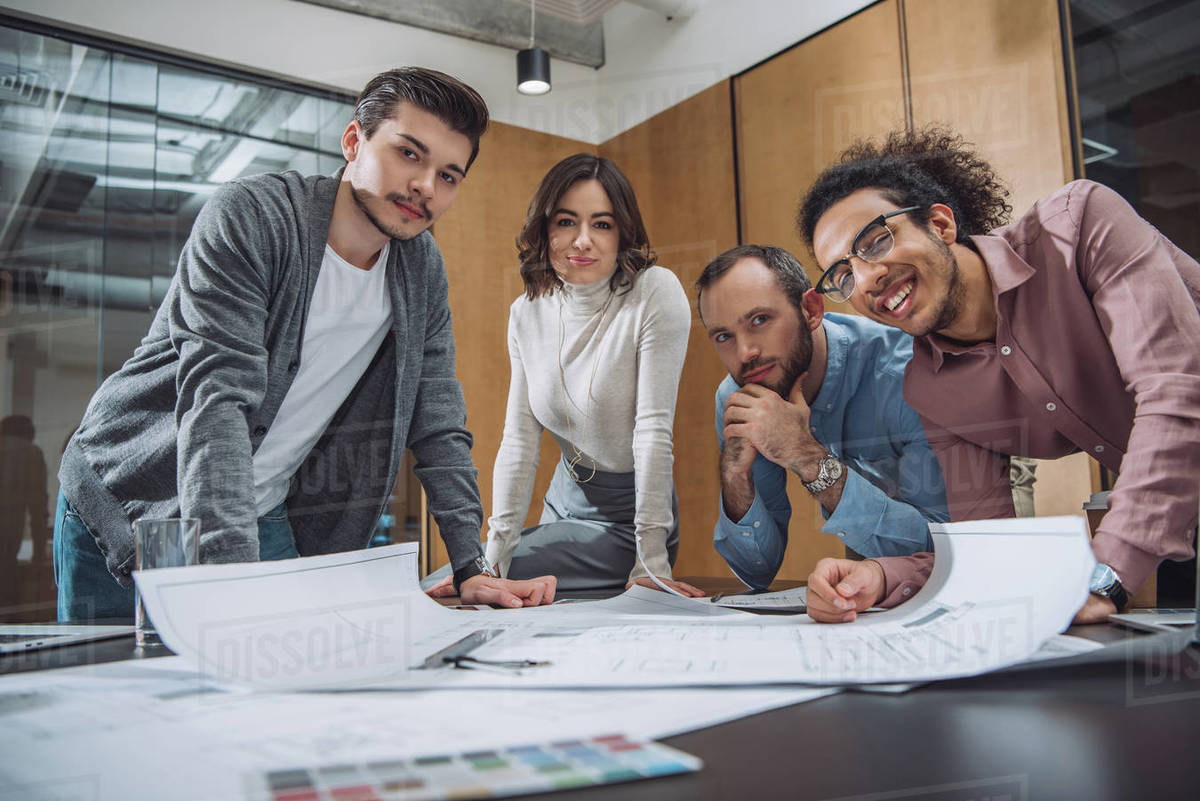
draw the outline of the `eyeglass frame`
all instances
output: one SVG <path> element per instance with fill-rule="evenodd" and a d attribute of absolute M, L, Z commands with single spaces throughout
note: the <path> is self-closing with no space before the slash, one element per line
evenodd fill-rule
<path fill-rule="evenodd" d="M 856 257 L 869 263 L 876 263 L 890 255 L 895 245 L 895 233 L 886 222 L 889 218 L 920 210 L 922 206 L 911 206 L 878 215 L 860 229 L 852 241 L 850 250 L 846 255 L 832 263 L 822 274 L 814 286 L 816 292 L 823 295 L 835 293 L 842 294 L 841 289 L 832 283 L 832 274 L 843 264 L 849 265 L 851 257 Z M 888 251 L 875 259 L 868 259 L 859 252 L 858 244 L 864 235 L 878 224 L 886 228 L 892 240 L 892 244 Z M 852 295 L 857 281 L 840 301 L 834 298 L 838 302 L 847 302 Z"/>

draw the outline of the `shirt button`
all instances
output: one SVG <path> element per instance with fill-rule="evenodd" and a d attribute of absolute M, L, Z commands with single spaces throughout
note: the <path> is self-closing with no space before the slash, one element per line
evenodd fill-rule
<path fill-rule="evenodd" d="M 907 596 L 911 595 L 912 589 L 911 587 L 904 587 L 902 590 L 902 595 L 907 597 Z"/>
<path fill-rule="evenodd" d="M 844 538 L 846 534 L 844 531 L 840 531 L 835 535 L 840 538 Z"/>
<path fill-rule="evenodd" d="M 1000 348 L 1000 353 L 1006 356 L 1011 354 L 1012 350 L 1010 346 L 1005 345 Z"/>
<path fill-rule="evenodd" d="M 1047 411 L 1053 412 L 1058 408 L 1054 402 L 1048 402 L 1045 407 Z"/>
<path fill-rule="evenodd" d="M 298 368 L 298 361 L 292 361 L 287 368 L 288 373 L 295 373 Z"/>
<path fill-rule="evenodd" d="M 1094 452 L 1098 453 L 1102 453 L 1105 449 L 1103 445 L 1098 445 L 1094 447 Z"/>
<path fill-rule="evenodd" d="M 255 436 L 261 436 L 265 435 L 267 431 L 266 427 L 260 425 L 260 426 L 256 427 L 254 431 Z"/>
<path fill-rule="evenodd" d="M 750 537 L 752 533 L 748 530 L 744 530 L 741 532 L 743 537 Z"/>
<path fill-rule="evenodd" d="M 756 521 L 752 524 L 754 528 L 759 528 L 761 524 L 761 521 Z"/>

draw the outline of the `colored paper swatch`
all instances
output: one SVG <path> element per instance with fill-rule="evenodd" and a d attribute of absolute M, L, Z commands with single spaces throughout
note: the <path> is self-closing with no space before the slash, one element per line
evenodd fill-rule
<path fill-rule="evenodd" d="M 562 790 L 699 771 L 703 763 L 695 757 L 659 743 L 628 740 L 623 734 L 452 754 L 434 754 L 415 757 L 275 770 L 265 773 L 264 799 L 271 801 L 426 801 L 496 797 Z"/>

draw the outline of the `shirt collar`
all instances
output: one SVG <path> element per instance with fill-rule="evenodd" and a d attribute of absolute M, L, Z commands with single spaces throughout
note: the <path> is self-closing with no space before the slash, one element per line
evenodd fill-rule
<path fill-rule="evenodd" d="M 1018 287 L 1034 276 L 1037 271 L 1014 251 L 1008 240 L 997 234 L 972 236 L 971 240 L 980 256 L 989 275 L 998 318 L 1000 314 L 999 299 L 1001 295 Z M 946 354 L 955 355 L 970 351 L 987 343 L 960 344 L 934 333 L 916 339 L 914 347 L 928 349 L 934 373 L 941 368 Z"/>
<path fill-rule="evenodd" d="M 851 336 L 846 328 L 826 314 L 822 320 L 822 326 L 825 333 L 827 357 L 826 366 L 821 388 L 811 407 L 814 411 L 825 412 L 842 406 L 846 364 L 851 342 Z"/>

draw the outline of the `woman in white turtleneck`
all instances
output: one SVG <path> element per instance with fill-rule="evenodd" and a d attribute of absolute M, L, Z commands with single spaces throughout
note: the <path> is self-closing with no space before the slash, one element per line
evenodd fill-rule
<path fill-rule="evenodd" d="M 487 560 L 509 579 L 555 574 L 559 590 L 642 585 L 667 587 L 689 596 L 704 593 L 670 577 L 679 539 L 672 471 L 672 422 L 691 321 L 689 302 L 675 274 L 655 264 L 633 190 L 613 161 L 589 154 L 577 154 L 558 163 L 546 174 L 532 200 L 518 243 L 525 293 L 511 305 L 508 332 L 511 375 L 504 431 L 493 474 L 493 513 L 488 522 Z M 553 435 L 562 452 L 538 525 L 521 530 L 531 499 L 543 428 Z"/>

